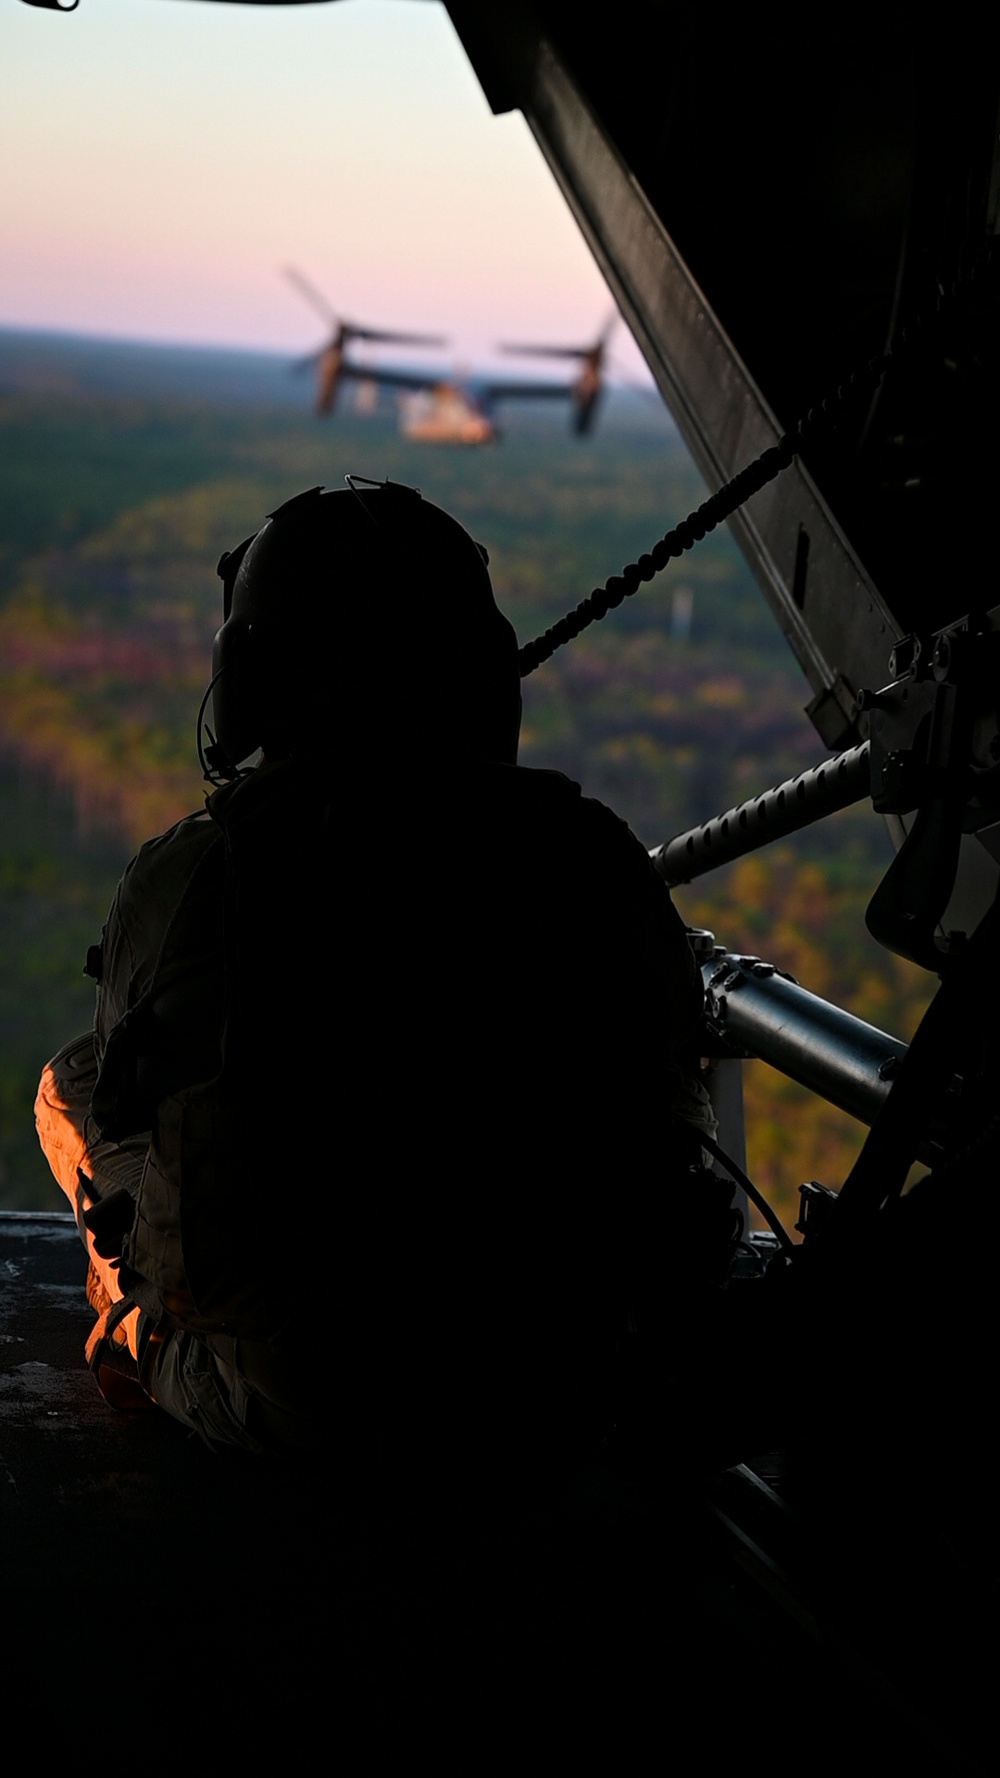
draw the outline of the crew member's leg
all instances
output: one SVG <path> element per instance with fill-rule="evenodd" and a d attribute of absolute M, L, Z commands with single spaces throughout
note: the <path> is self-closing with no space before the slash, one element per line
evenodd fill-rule
<path fill-rule="evenodd" d="M 35 1103 L 36 1128 L 48 1163 L 73 1212 L 90 1260 L 87 1297 L 99 1316 L 88 1342 L 88 1359 L 107 1334 L 107 1324 L 115 1305 L 124 1300 L 116 1264 L 97 1253 L 93 1235 L 83 1220 L 85 1211 L 120 1186 L 135 1194 L 140 1180 L 149 1141 L 145 1133 L 116 1145 L 101 1139 L 90 1115 L 90 1101 L 98 1070 L 90 1031 L 66 1044 L 44 1068 Z M 136 1356 L 139 1309 L 133 1308 L 114 1328 L 110 1339 Z"/>
<path fill-rule="evenodd" d="M 304 1388 L 312 1353 L 299 1327 L 287 1340 L 245 1340 L 222 1334 L 199 1337 L 179 1329 L 165 1334 L 144 1322 L 139 1341 L 139 1373 L 148 1396 L 176 1419 L 198 1432 L 209 1445 L 226 1445 L 253 1451 L 265 1450 L 304 1453 L 317 1449 L 327 1424 L 318 1410 L 318 1390 Z"/>
<path fill-rule="evenodd" d="M 99 1317 L 86 1345 L 88 1359 L 108 1340 L 137 1361 L 142 1384 L 99 1368 L 99 1382 L 115 1406 L 134 1406 L 148 1398 L 213 1444 L 228 1444 L 247 1449 L 302 1447 L 310 1442 L 312 1419 L 301 1383 L 302 1355 L 288 1355 L 279 1341 L 236 1341 L 227 1336 L 200 1338 L 175 1327 L 160 1325 L 134 1307 L 115 1325 L 115 1306 L 125 1300 L 116 1263 L 98 1253 L 93 1233 L 84 1221 L 84 1213 L 123 1186 L 133 1197 L 139 1188 L 149 1144 L 148 1133 L 114 1144 L 101 1139 L 90 1115 L 91 1097 L 98 1072 L 91 1032 L 69 1042 L 44 1068 L 34 1110 L 40 1142 L 55 1178 L 71 1206 L 90 1259 L 86 1296 Z"/>

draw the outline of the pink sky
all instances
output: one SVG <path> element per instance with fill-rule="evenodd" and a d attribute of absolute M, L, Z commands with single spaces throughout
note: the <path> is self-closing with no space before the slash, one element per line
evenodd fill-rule
<path fill-rule="evenodd" d="M 78 11 L 62 15 L 0 0 L 0 239 L 0 324 L 309 351 L 324 329 L 278 270 L 296 264 L 352 319 L 447 332 L 459 367 L 482 363 L 496 339 L 519 337 L 582 341 L 595 335 L 612 307 L 606 288 L 520 115 L 493 118 L 442 6 L 420 0 L 338 0 L 338 4 L 271 8 L 164 0 L 80 0 Z M 619 330 L 616 355 L 631 375 L 641 362 L 625 328 Z"/>

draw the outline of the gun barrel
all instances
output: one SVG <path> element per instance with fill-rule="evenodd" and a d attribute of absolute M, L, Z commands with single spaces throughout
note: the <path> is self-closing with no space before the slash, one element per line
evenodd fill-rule
<path fill-rule="evenodd" d="M 670 887 L 681 885 L 867 797 L 870 793 L 869 741 L 865 741 L 707 822 L 678 835 L 649 852 L 654 866 Z"/>
<path fill-rule="evenodd" d="M 710 935 L 698 935 L 702 974 L 706 990 L 706 1016 L 709 1028 L 730 1046 L 760 1058 L 863 1123 L 872 1124 L 908 1051 L 906 1044 L 806 990 L 762 959 L 729 953 L 719 946 L 705 954 Z"/>

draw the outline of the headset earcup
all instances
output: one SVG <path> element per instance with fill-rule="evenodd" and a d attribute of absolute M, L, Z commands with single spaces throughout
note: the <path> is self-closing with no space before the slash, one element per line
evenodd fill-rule
<path fill-rule="evenodd" d="M 233 770 L 261 746 L 261 708 L 257 652 L 252 627 L 242 620 L 230 618 L 217 633 L 213 646 L 213 708 L 215 739 Z"/>

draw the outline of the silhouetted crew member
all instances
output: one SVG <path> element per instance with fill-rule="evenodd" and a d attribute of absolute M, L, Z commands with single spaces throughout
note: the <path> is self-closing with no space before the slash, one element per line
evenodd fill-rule
<path fill-rule="evenodd" d="M 102 1313 L 89 1347 L 108 1394 L 130 1365 L 148 1396 L 216 1442 L 269 1447 L 311 1445 L 331 1432 L 377 1439 L 403 1429 L 461 1440 L 572 1437 L 587 1384 L 635 1298 L 665 1266 L 675 1139 L 668 1114 L 685 1097 L 683 1059 L 700 1014 L 701 991 L 680 921 L 640 845 L 621 821 L 559 774 L 516 767 L 520 704 L 517 640 L 494 600 L 484 552 L 454 520 L 409 489 L 351 478 L 349 491 L 301 493 L 220 563 L 226 598 L 214 656 L 212 770 L 219 785 L 202 810 L 143 847 L 120 882 L 100 949 L 96 1025 L 47 1068 L 38 1099 L 40 1136 L 92 1252 L 90 1296 Z"/>

